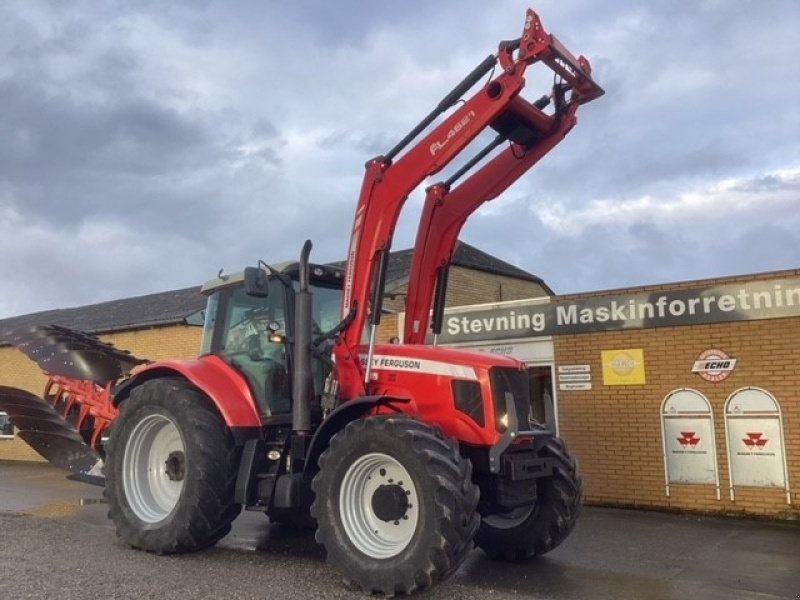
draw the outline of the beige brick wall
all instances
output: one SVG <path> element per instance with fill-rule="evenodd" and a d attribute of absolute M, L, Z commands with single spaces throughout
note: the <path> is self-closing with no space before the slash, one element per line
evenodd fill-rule
<path fill-rule="evenodd" d="M 113 344 L 118 347 L 129 351 L 136 356 L 152 360 L 175 359 L 188 359 L 196 357 L 199 353 L 202 335 L 202 328 L 194 326 L 173 326 L 169 327 L 136 330 L 99 336 L 105 341 Z"/>
<path fill-rule="evenodd" d="M 180 326 L 170 326 L 109 334 L 99 336 L 104 341 L 109 342 L 122 349 L 127 350 L 139 357 L 153 360 L 175 358 L 182 359 L 196 357 L 199 350 L 202 333 L 202 329 L 198 327 Z M 23 389 L 38 395 L 43 392 L 47 378 L 36 364 L 15 348 L 3 346 L 0 350 L 0 384 Z M 0 460 L 12 460 L 43 461 L 40 455 L 16 436 L 13 440 L 0 439 Z"/>
<path fill-rule="evenodd" d="M 586 499 L 588 503 L 759 515 L 800 519 L 800 346 L 800 318 L 779 319 L 559 336 L 554 341 L 557 364 L 591 364 L 593 390 L 587 391 L 558 391 L 561 432 L 578 458 L 585 481 Z M 728 494 L 729 469 L 724 421 L 724 405 L 730 394 L 746 386 L 760 387 L 772 393 L 779 403 L 783 413 L 785 448 L 792 491 L 792 505 L 787 505 L 783 489 L 737 488 L 733 503 Z M 671 391 L 683 387 L 695 389 L 707 397 L 714 412 L 721 493 L 719 502 L 711 485 L 671 485 L 671 497 L 666 497 L 660 411 L 663 400 Z M 601 350 L 643 349 L 647 384 L 627 386 L 603 386 Z M 693 362 L 700 353 L 711 348 L 721 349 L 737 360 L 735 371 L 722 382 L 712 383 L 691 372 Z M 670 290 L 692 285 L 681 284 L 648 289 Z"/>

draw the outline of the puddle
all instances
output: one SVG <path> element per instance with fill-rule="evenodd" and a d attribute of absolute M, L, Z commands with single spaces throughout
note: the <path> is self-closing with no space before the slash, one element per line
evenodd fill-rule
<path fill-rule="evenodd" d="M 103 498 L 82 498 L 75 499 L 48 503 L 24 511 L 24 513 L 34 516 L 48 518 L 64 518 L 77 516 L 83 507 L 108 503 Z"/>

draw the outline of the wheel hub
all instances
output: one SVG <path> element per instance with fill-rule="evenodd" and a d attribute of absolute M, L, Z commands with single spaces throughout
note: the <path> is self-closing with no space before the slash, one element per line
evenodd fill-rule
<path fill-rule="evenodd" d="M 165 462 L 165 473 L 170 481 L 182 481 L 185 476 L 185 466 L 186 462 L 184 453 L 181 451 L 172 451 L 169 455 Z"/>
<path fill-rule="evenodd" d="M 339 498 L 339 514 L 345 534 L 356 549 L 371 558 L 386 559 L 397 555 L 409 545 L 416 534 L 420 519 L 418 490 L 408 470 L 395 457 L 381 453 L 369 453 L 356 458 L 345 473 L 341 483 Z"/>
<path fill-rule="evenodd" d="M 373 511 L 376 517 L 385 522 L 398 521 L 403 518 L 409 507 L 407 492 L 399 484 L 391 484 L 387 485 L 381 485 L 373 494 L 371 503 Z"/>

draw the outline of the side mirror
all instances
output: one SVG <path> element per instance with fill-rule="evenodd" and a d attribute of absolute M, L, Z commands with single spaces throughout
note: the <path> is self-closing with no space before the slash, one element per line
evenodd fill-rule
<path fill-rule="evenodd" d="M 249 296 L 264 298 L 268 296 L 269 282 L 267 273 L 262 269 L 255 267 L 246 267 L 244 271 L 244 285 L 245 293 Z"/>

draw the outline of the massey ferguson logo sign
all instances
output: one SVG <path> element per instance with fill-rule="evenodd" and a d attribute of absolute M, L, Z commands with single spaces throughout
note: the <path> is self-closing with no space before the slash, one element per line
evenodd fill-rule
<path fill-rule="evenodd" d="M 730 357 L 723 351 L 716 349 L 710 349 L 703 352 L 698 356 L 693 365 L 692 372 L 699 374 L 701 378 L 714 383 L 722 381 L 729 377 L 735 367 L 736 359 Z"/>
<path fill-rule="evenodd" d="M 700 438 L 695 436 L 695 432 L 681 432 L 681 437 L 676 438 L 679 444 L 684 448 L 694 448 L 701 442 Z"/>
<path fill-rule="evenodd" d="M 768 439 L 764 438 L 762 433 L 747 433 L 747 438 L 742 439 L 742 441 L 746 447 L 750 450 L 760 450 L 764 448 L 768 442 Z"/>

